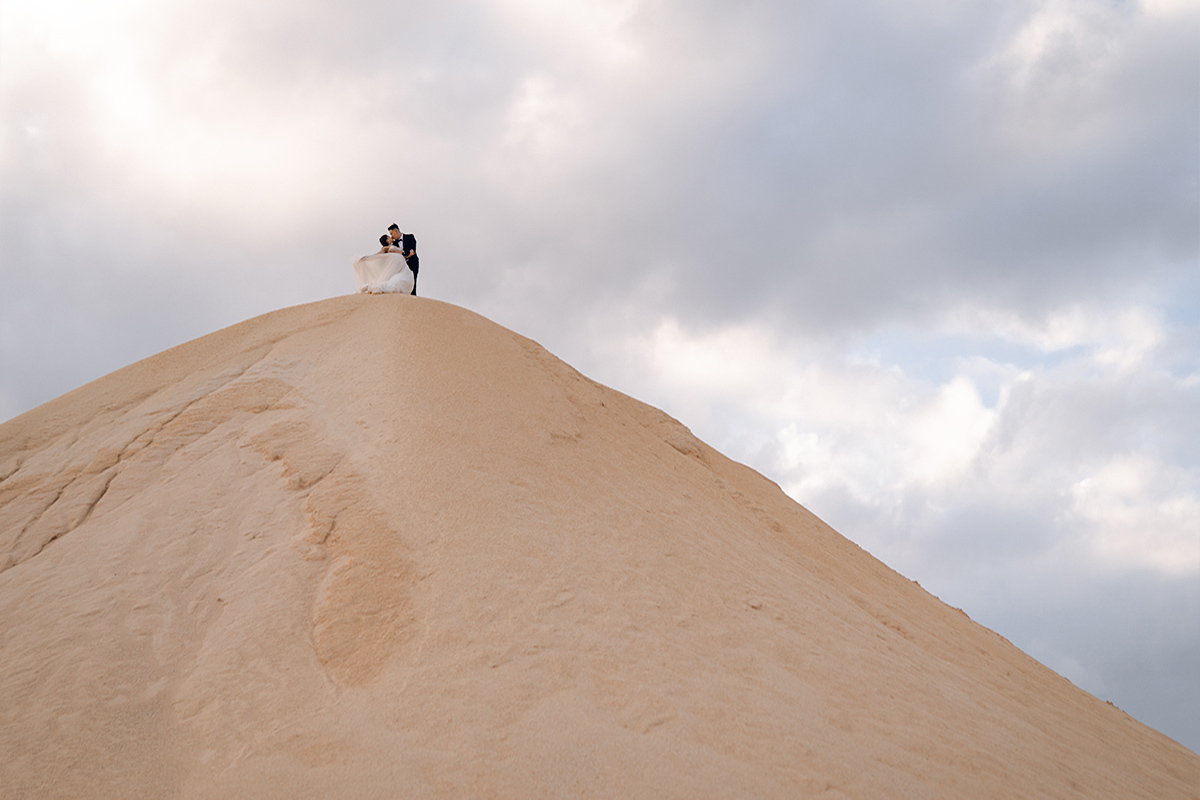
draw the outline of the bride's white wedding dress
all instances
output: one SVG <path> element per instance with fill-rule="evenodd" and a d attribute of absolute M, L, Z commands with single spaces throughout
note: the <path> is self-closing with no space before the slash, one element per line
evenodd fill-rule
<path fill-rule="evenodd" d="M 356 260 L 353 265 L 355 275 L 356 289 L 357 293 L 392 293 L 411 294 L 415 284 L 414 276 L 406 264 L 403 255 L 399 253 L 389 252 L 368 255 Z"/>

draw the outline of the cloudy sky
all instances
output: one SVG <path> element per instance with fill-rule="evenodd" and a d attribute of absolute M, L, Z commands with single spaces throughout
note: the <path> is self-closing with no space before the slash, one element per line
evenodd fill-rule
<path fill-rule="evenodd" d="M 1200 747 L 1200 0 L 410 0 L 0 0 L 0 419 L 7 419 L 129 362 L 265 311 L 351 291 L 351 265 L 393 220 L 419 236 L 422 292 L 478 311 L 538 341 L 591 377 L 665 409 L 722 451 L 757 468 L 860 545 L 1094 694 L 1199 751 Z"/>

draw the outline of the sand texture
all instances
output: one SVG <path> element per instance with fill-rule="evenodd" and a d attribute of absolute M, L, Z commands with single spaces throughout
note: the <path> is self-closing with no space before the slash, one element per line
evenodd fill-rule
<path fill-rule="evenodd" d="M 463 309 L 427 299 L 392 295 L 342 297 L 267 314 L 128 366 L 0 426 L 0 797 L 17 798 L 1109 798 L 1200 798 L 1200 757 L 1081 690 L 850 543 L 751 469 L 723 457 L 666 414 L 585 378 L 534 343 Z"/>

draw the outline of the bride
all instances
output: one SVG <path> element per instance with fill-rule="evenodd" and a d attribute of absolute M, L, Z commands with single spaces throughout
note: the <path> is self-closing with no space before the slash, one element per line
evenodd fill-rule
<path fill-rule="evenodd" d="M 415 280 L 412 272 L 407 265 L 402 250 L 388 233 L 380 236 L 381 249 L 376 253 L 359 258 L 353 264 L 357 293 L 391 293 L 410 294 L 414 288 Z"/>

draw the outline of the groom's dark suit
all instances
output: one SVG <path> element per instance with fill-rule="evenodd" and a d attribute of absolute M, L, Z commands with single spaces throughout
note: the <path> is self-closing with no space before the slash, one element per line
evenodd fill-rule
<path fill-rule="evenodd" d="M 414 286 L 411 294 L 416 296 L 416 281 L 419 270 L 419 258 L 416 252 L 416 241 L 415 236 L 411 233 L 402 233 L 401 240 L 401 248 L 406 257 L 406 263 L 412 272 L 414 279 Z M 412 255 L 408 255 L 411 251 Z"/>

